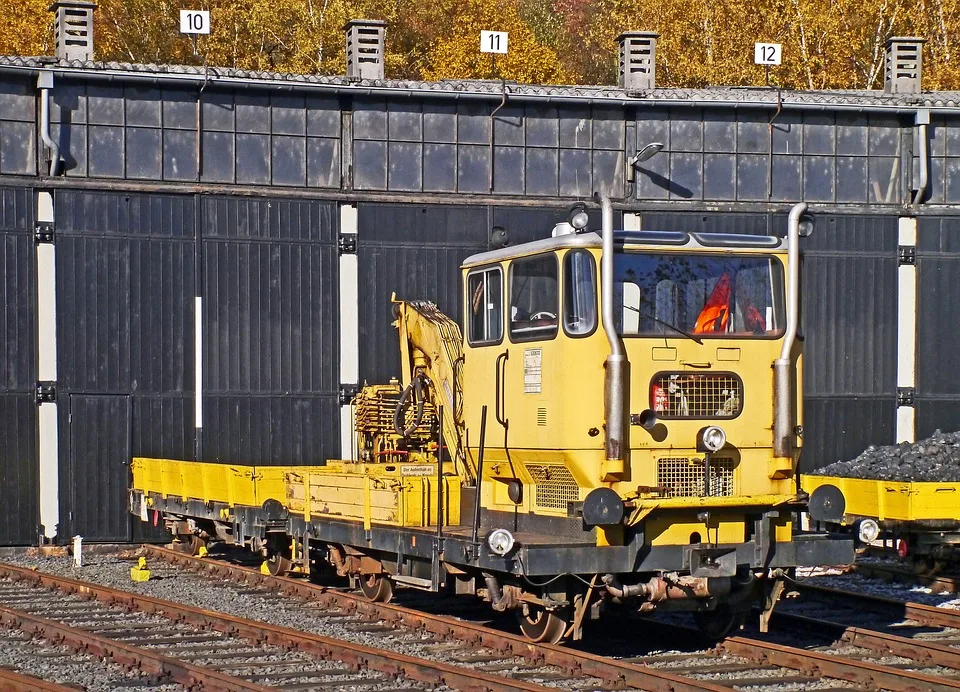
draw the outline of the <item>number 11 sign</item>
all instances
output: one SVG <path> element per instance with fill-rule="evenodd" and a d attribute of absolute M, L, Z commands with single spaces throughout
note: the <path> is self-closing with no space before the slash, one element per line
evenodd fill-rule
<path fill-rule="evenodd" d="M 508 32 L 486 31 L 481 31 L 480 48 L 481 52 L 485 53 L 502 54 L 507 54 L 508 50 Z"/>

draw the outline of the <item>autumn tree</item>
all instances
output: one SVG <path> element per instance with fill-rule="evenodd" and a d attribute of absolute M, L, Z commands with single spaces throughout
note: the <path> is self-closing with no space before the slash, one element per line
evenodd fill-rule
<path fill-rule="evenodd" d="M 6 0 L 0 4 L 5 20 L 0 35 L 0 55 L 49 55 L 53 48 L 53 15 L 48 11 L 49 3 L 45 0 Z"/>
<path fill-rule="evenodd" d="M 424 79 L 469 78 L 498 76 L 522 82 L 543 83 L 562 83 L 568 80 L 556 52 L 541 42 L 521 16 L 517 4 L 508 0 L 467 0 L 453 4 L 456 8 L 455 16 L 444 32 L 435 38 L 424 60 L 423 75 Z M 481 30 L 504 31 L 509 33 L 509 54 L 497 56 L 497 70 L 494 74 L 490 55 L 479 52 L 479 38 Z"/>
<path fill-rule="evenodd" d="M 404 79 L 486 78 L 493 76 L 489 54 L 479 53 L 479 32 L 483 29 L 509 31 L 510 53 L 497 58 L 497 75 L 522 82 L 611 84 L 616 80 L 617 59 L 616 36 L 624 30 L 649 30 L 659 32 L 657 70 L 659 86 L 762 85 L 766 73 L 752 62 L 754 41 L 782 43 L 784 64 L 770 72 L 774 84 L 792 89 L 875 89 L 882 88 L 886 40 L 892 35 L 924 36 L 924 88 L 960 89 L 957 36 L 960 31 L 960 0 L 670 0 L 433 0 L 208 0 L 180 4 L 169 0 L 100 0 L 96 16 L 96 58 L 114 61 L 191 64 L 298 73 L 342 74 L 344 70 L 344 22 L 355 17 L 387 21 L 386 77 Z M 0 30 L 0 54 L 49 55 L 52 51 L 52 20 L 47 0 L 0 0 L 8 20 Z M 179 33 L 179 9 L 210 9 L 212 33 L 193 41 Z"/>

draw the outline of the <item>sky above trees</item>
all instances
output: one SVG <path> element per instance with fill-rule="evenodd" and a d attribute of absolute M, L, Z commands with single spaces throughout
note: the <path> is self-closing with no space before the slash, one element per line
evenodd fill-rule
<path fill-rule="evenodd" d="M 753 64 L 753 44 L 757 41 L 783 44 L 783 64 L 771 71 L 771 83 L 797 89 L 882 89 L 885 39 L 894 35 L 925 37 L 923 89 L 960 89 L 960 67 L 955 65 L 960 31 L 960 0 L 426 0 L 209 0 L 201 4 L 166 0 L 100 0 L 95 17 L 96 59 L 126 62 L 200 64 L 294 73 L 344 74 L 344 24 L 353 17 L 387 21 L 386 77 L 435 80 L 492 77 L 490 56 L 479 52 L 480 30 L 509 31 L 509 55 L 497 57 L 497 76 L 525 83 L 564 84 L 616 84 L 616 37 L 625 30 L 658 31 L 657 85 L 687 87 L 764 84 L 764 69 Z M 0 0 L 7 21 L 0 30 L 0 55 L 51 55 L 53 35 L 49 0 Z M 211 11 L 212 34 L 199 38 L 196 55 L 191 40 L 179 34 L 180 9 L 205 9 Z"/>

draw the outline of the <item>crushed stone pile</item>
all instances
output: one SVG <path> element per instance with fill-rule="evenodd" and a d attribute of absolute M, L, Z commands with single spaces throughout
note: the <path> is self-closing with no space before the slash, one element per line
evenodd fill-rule
<path fill-rule="evenodd" d="M 938 429 L 928 438 L 912 443 L 903 443 L 887 446 L 871 446 L 853 460 L 839 461 L 814 471 L 811 475 L 817 475 L 876 480 L 903 481 L 960 482 L 960 432 L 945 433 Z"/>

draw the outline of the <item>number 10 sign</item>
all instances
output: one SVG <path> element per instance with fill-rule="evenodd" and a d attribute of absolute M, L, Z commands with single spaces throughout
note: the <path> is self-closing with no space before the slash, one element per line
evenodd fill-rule
<path fill-rule="evenodd" d="M 508 50 L 508 32 L 486 31 L 481 31 L 480 50 L 484 53 L 507 54 Z"/>
<path fill-rule="evenodd" d="M 210 34 L 210 22 L 209 11 L 201 10 L 180 10 L 180 32 L 187 34 Z"/>

